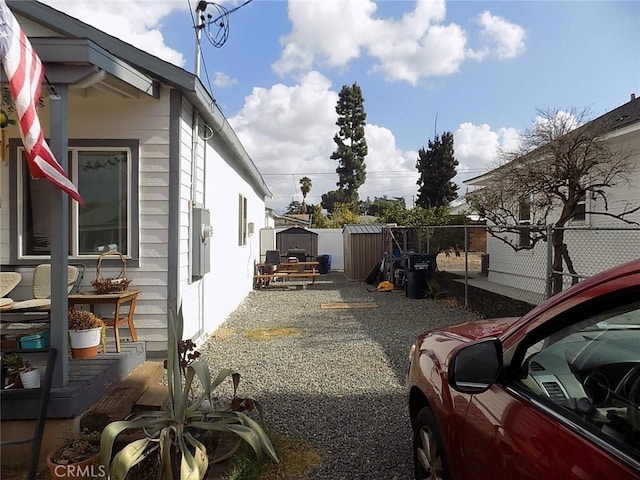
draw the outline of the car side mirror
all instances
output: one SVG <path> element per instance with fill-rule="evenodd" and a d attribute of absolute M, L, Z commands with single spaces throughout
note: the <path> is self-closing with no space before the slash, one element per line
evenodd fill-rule
<path fill-rule="evenodd" d="M 449 384 L 457 391 L 467 394 L 477 394 L 486 391 L 497 379 L 503 367 L 503 354 L 501 342 L 497 339 L 487 339 L 466 346 L 455 352 L 451 360 L 449 370 Z"/>

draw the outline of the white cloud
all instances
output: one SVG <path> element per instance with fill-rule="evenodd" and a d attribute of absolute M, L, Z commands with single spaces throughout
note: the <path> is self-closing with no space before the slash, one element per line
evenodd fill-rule
<path fill-rule="evenodd" d="M 227 87 L 239 83 L 235 79 L 222 72 L 215 72 L 214 77 L 213 84 L 219 87 Z"/>
<path fill-rule="evenodd" d="M 299 180 L 302 176 L 309 176 L 313 183 L 311 192 L 307 199 L 308 203 L 319 203 L 321 194 L 335 188 L 337 174 L 331 175 L 336 166 L 329 158 L 334 148 L 333 136 L 337 130 L 335 107 L 338 97 L 337 92 L 333 91 L 329 79 L 316 72 L 311 72 L 301 78 L 299 85 L 290 86 L 277 84 L 268 89 L 256 87 L 245 100 L 245 104 L 239 113 L 229 120 L 249 154 L 263 174 L 275 195 L 268 205 L 280 211 L 294 199 L 300 201 Z"/>
<path fill-rule="evenodd" d="M 163 19 L 175 10 L 183 10 L 188 6 L 184 1 L 176 0 L 168 0 L 160 2 L 149 0 L 139 0 L 135 2 L 127 0 L 103 2 L 80 0 L 41 0 L 46 4 L 65 13 L 153 55 L 181 67 L 186 63 L 183 54 L 165 45 L 164 39 L 161 31 Z"/>
<path fill-rule="evenodd" d="M 337 176 L 334 172 L 337 164 L 329 158 L 335 147 L 333 136 L 337 130 L 335 107 L 338 95 L 327 78 L 315 71 L 302 77 L 299 84 L 290 86 L 278 84 L 268 89 L 256 87 L 245 100 L 244 107 L 230 122 L 274 193 L 274 198 L 267 204 L 281 213 L 292 200 L 302 201 L 298 183 L 302 176 L 309 176 L 313 183 L 307 202 L 316 204 L 320 203 L 322 194 L 336 188 Z M 418 174 L 415 166 L 417 151 L 403 151 L 397 146 L 394 134 L 384 126 L 367 124 L 365 130 L 369 153 L 366 158 L 367 180 L 359 190 L 361 199 L 380 197 L 403 197 L 410 208 L 417 189 Z M 513 150 L 518 144 L 518 132 L 511 128 L 493 129 L 487 124 L 462 123 L 454 133 L 455 154 L 460 164 L 458 168 L 459 173 L 454 180 L 460 185 L 460 194 L 465 191 L 462 181 L 484 173 L 494 166 L 500 150 Z"/>
<path fill-rule="evenodd" d="M 292 32 L 281 39 L 283 50 L 280 58 L 273 66 L 274 71 L 280 75 L 311 69 L 318 63 L 333 67 L 345 67 L 352 61 L 367 53 L 375 62 L 372 70 L 382 72 L 388 81 L 405 81 L 413 85 L 423 78 L 456 73 L 464 61 L 471 58 L 479 61 L 491 54 L 500 59 L 514 58 L 524 51 L 525 32 L 522 28 L 488 12 L 481 14 L 478 20 L 482 30 L 481 35 L 489 44 L 475 50 L 467 47 L 467 35 L 463 28 L 454 23 L 445 24 L 446 9 L 445 0 L 417 0 L 414 9 L 398 20 L 376 17 L 377 5 L 371 0 L 326 0 L 318 3 L 302 0 L 289 0 L 289 17 L 292 24 Z"/>
<path fill-rule="evenodd" d="M 397 147 L 393 133 L 389 129 L 376 125 L 366 124 L 365 133 L 369 152 L 366 158 L 367 177 L 365 183 L 359 190 L 359 195 L 361 199 L 380 197 L 386 195 L 390 198 L 397 197 L 405 197 L 407 208 L 412 206 L 412 196 L 417 195 L 417 185 L 418 173 L 415 167 L 417 152 L 405 152 Z"/>
<path fill-rule="evenodd" d="M 312 179 L 312 189 L 307 199 L 308 203 L 320 204 L 322 194 L 335 189 L 338 178 L 335 172 L 338 163 L 329 158 L 335 147 L 333 137 L 337 130 L 335 107 L 339 94 L 331 88 L 330 80 L 317 72 L 311 72 L 301 78 L 300 84 L 289 86 L 279 83 L 268 89 L 255 87 L 238 114 L 229 120 L 249 154 L 261 171 L 274 194 L 267 206 L 283 212 L 292 200 L 302 201 L 298 181 L 305 175 Z M 397 148 L 392 132 L 386 128 L 369 124 L 365 126 L 369 153 L 366 158 L 367 180 L 359 192 L 362 198 L 386 195 L 391 196 L 408 196 L 408 202 L 416 191 L 415 182 L 417 178 L 415 167 L 416 152 L 404 152 Z"/>
<path fill-rule="evenodd" d="M 517 130 L 510 128 L 501 128 L 495 131 L 487 124 L 476 125 L 465 121 L 454 133 L 454 144 L 455 156 L 459 163 L 458 174 L 453 181 L 462 186 L 462 181 L 482 174 L 495 167 L 497 163 L 500 151 L 514 151 L 519 143 Z M 465 192 L 462 187 L 460 193 Z"/>
<path fill-rule="evenodd" d="M 518 25 L 509 22 L 503 18 L 493 15 L 487 11 L 479 15 L 478 22 L 482 29 L 481 35 L 488 41 L 491 52 L 499 59 L 511 59 L 520 55 L 524 52 L 525 46 L 526 33 L 524 29 Z"/>

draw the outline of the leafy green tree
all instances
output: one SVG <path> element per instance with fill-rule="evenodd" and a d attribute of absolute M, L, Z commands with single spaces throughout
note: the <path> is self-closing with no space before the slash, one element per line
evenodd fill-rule
<path fill-rule="evenodd" d="M 329 220 L 325 214 L 323 213 L 321 205 L 309 205 L 308 207 L 311 212 L 312 217 L 312 221 L 311 228 L 329 228 Z"/>
<path fill-rule="evenodd" d="M 374 201 L 369 204 L 367 208 L 368 214 L 376 216 L 381 214 L 392 205 L 396 204 L 400 206 L 404 209 L 406 208 L 405 200 L 404 197 L 395 197 L 390 199 L 385 195 L 382 197 L 374 197 Z"/>
<path fill-rule="evenodd" d="M 330 217 L 329 224 L 329 228 L 342 228 L 346 224 L 360 224 L 360 219 L 359 215 L 354 212 L 352 204 L 336 203 L 333 211 Z"/>
<path fill-rule="evenodd" d="M 437 134 L 433 141 L 429 140 L 427 151 L 423 147 L 419 151 L 416 167 L 421 175 L 417 182 L 419 186 L 416 204 L 424 208 L 446 206 L 457 197 L 458 186 L 450 180 L 456 175 L 456 168 L 459 164 L 454 155 L 453 136 L 451 132 L 444 132 L 440 138 Z"/>
<path fill-rule="evenodd" d="M 302 204 L 301 205 L 302 213 L 307 214 L 307 209 L 306 198 L 312 187 L 312 182 L 310 178 L 305 176 L 300 179 L 300 189 L 303 196 Z"/>
<path fill-rule="evenodd" d="M 417 206 L 407 210 L 401 202 L 390 202 L 384 206 L 380 214 L 377 215 L 377 221 L 384 223 L 395 223 L 400 226 L 415 226 L 438 225 L 445 225 L 449 224 L 450 218 L 448 207 L 431 208 L 427 209 Z"/>
<path fill-rule="evenodd" d="M 302 206 L 300 202 L 293 200 L 288 206 L 286 212 L 284 213 L 289 215 L 293 214 L 301 214 L 302 212 Z"/>
<path fill-rule="evenodd" d="M 340 128 L 334 137 L 337 147 L 330 158 L 338 162 L 337 172 L 339 177 L 337 184 L 338 190 L 342 195 L 341 203 L 353 203 L 353 209 L 357 207 L 359 187 L 363 185 L 366 179 L 366 171 L 365 160 L 368 150 L 365 134 L 366 114 L 364 110 L 364 101 L 360 87 L 355 83 L 351 86 L 344 85 L 341 90 L 336 107 L 337 118 L 336 125 Z M 331 212 L 328 206 L 323 203 L 324 208 Z"/>
<path fill-rule="evenodd" d="M 348 201 L 345 197 L 344 191 L 339 190 L 333 190 L 321 195 L 321 205 L 327 212 L 331 214 L 334 210 L 334 206 L 339 203 L 345 203 Z"/>

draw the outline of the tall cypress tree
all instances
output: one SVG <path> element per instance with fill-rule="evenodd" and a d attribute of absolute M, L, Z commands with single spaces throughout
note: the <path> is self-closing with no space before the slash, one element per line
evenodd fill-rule
<path fill-rule="evenodd" d="M 456 175 L 456 168 L 459 164 L 454 155 L 453 136 L 451 132 L 444 132 L 440 138 L 437 134 L 433 141 L 429 140 L 427 151 L 422 147 L 419 151 L 416 167 L 420 174 L 417 184 L 419 185 L 416 204 L 421 207 L 426 208 L 446 206 L 457 197 L 458 186 L 450 180 Z"/>
<path fill-rule="evenodd" d="M 357 208 L 358 194 L 357 189 L 365 183 L 366 174 L 365 158 L 368 152 L 365 134 L 366 114 L 364 110 L 364 101 L 360 87 L 355 83 L 350 87 L 346 85 L 342 87 L 336 107 L 338 118 L 336 123 L 339 127 L 339 132 L 333 137 L 337 147 L 330 158 L 339 162 L 336 171 L 339 175 L 338 190 L 346 201 L 353 204 L 353 208 Z"/>

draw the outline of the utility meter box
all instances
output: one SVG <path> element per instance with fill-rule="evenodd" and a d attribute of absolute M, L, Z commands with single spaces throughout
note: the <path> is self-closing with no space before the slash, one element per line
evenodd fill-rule
<path fill-rule="evenodd" d="M 210 252 L 212 231 L 212 227 L 210 223 L 210 211 L 207 209 L 194 207 L 192 211 L 192 279 L 197 279 L 201 278 L 210 271 Z"/>

